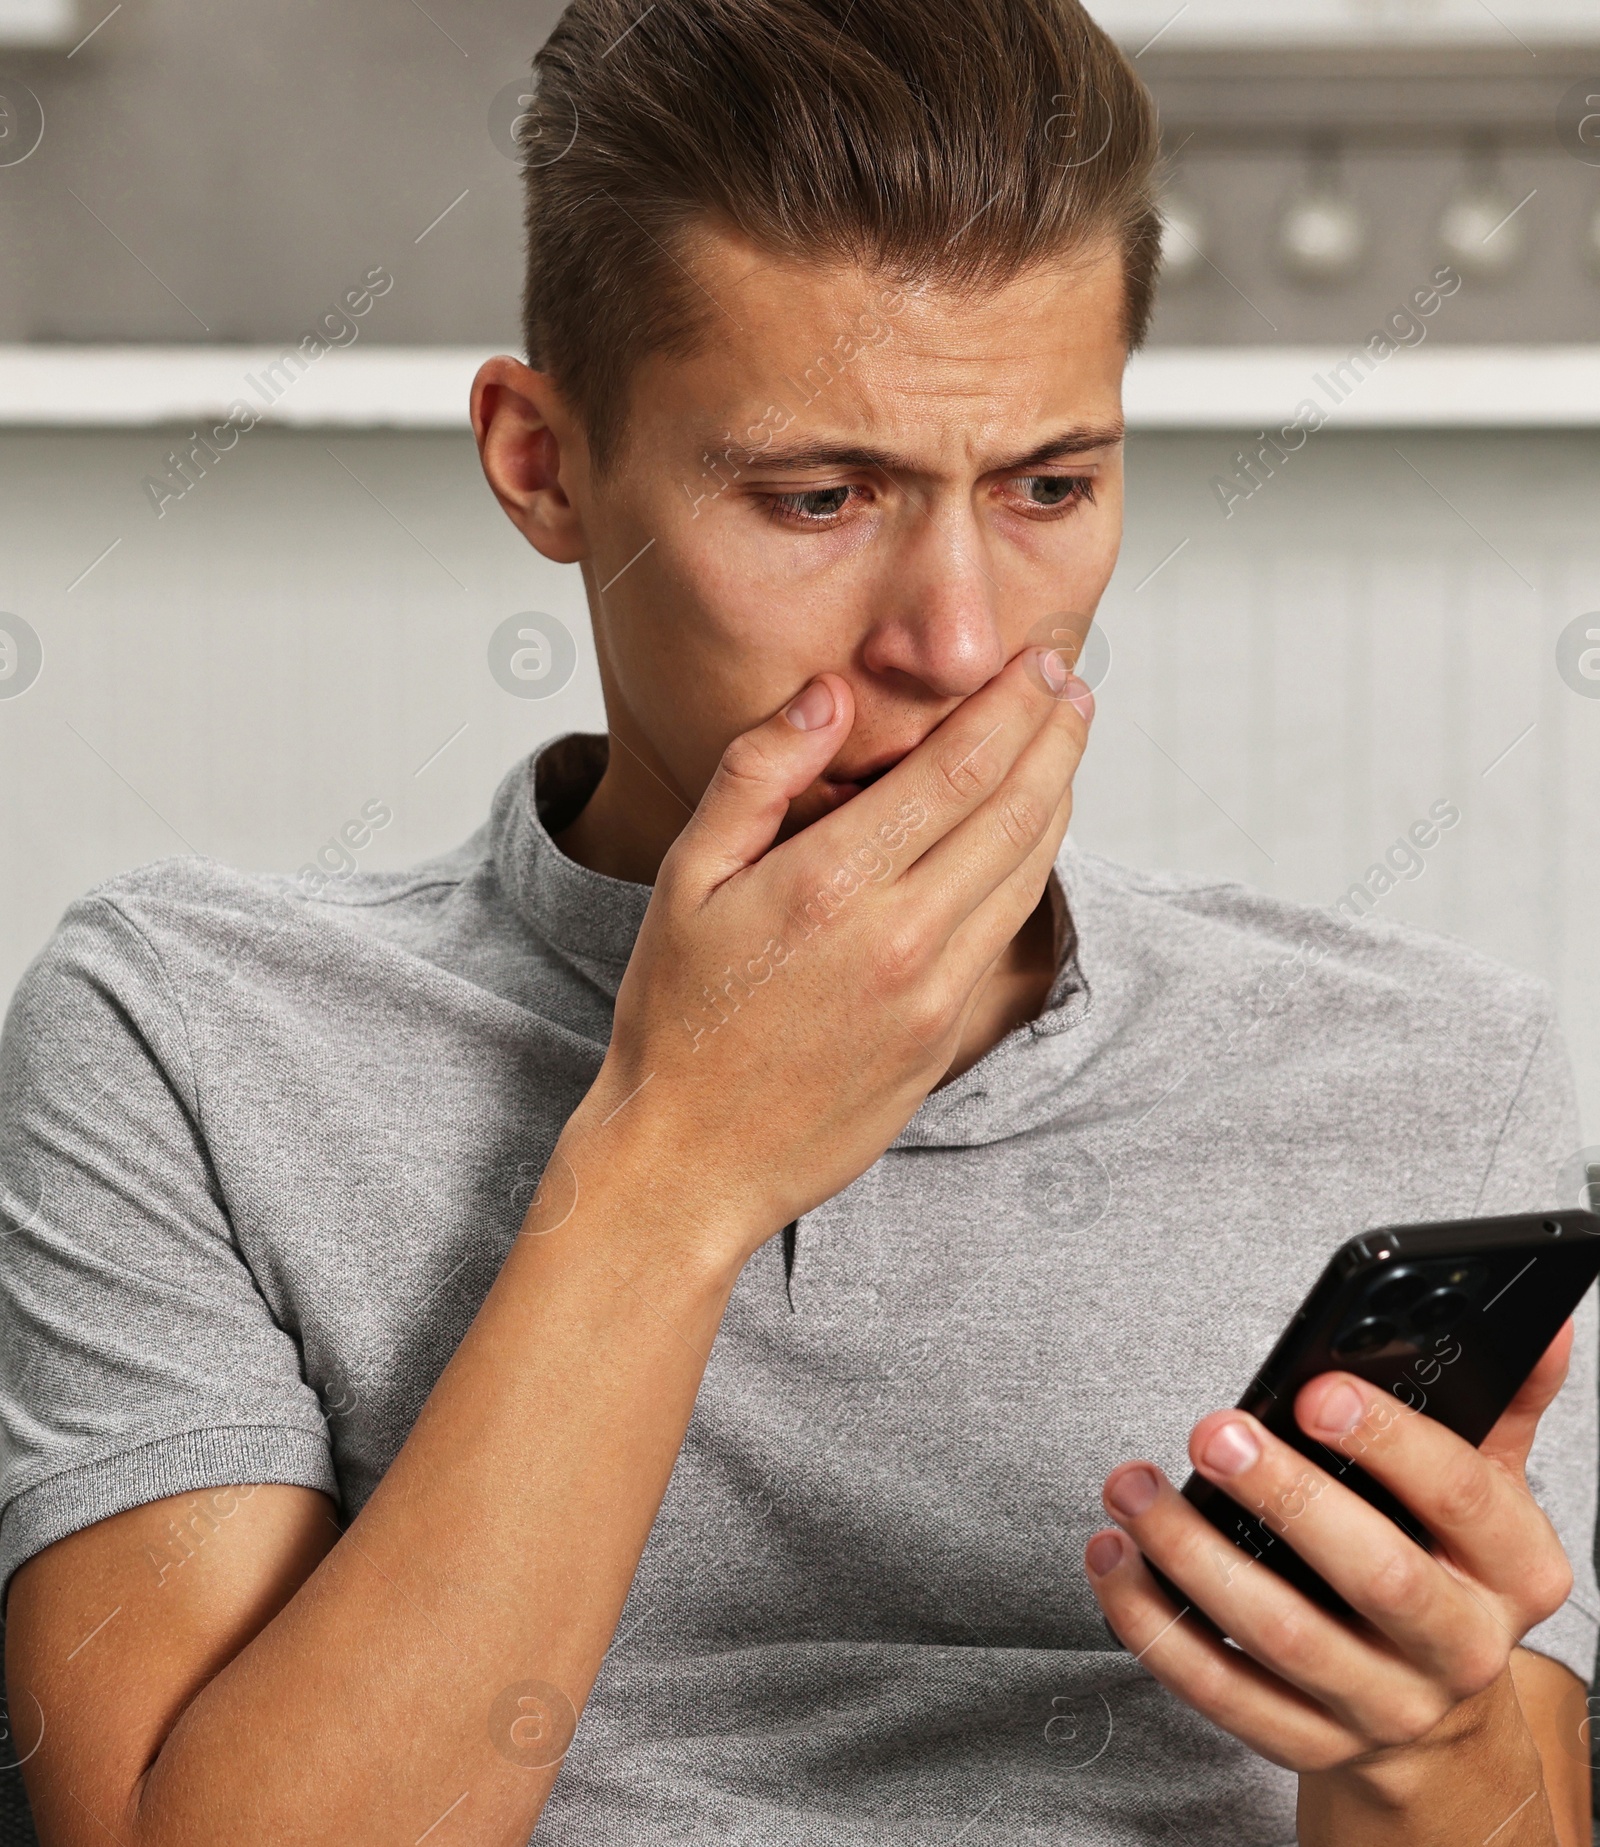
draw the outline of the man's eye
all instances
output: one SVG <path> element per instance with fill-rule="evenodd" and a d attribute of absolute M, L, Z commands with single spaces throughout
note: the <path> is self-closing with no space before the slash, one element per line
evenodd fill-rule
<path fill-rule="evenodd" d="M 823 522 L 843 511 L 852 496 L 848 485 L 772 496 L 773 511 L 777 516 L 799 522 L 812 521 Z"/>
<path fill-rule="evenodd" d="M 1093 479 L 1086 476 L 1054 475 L 1035 475 L 1018 478 L 1015 484 L 1032 504 L 1044 509 L 1055 509 L 1079 500 L 1093 501 Z"/>

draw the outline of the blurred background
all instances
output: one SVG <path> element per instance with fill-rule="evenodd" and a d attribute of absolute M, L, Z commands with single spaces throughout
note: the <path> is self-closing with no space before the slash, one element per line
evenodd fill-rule
<path fill-rule="evenodd" d="M 406 864 L 470 833 L 504 770 L 546 735 L 603 723 L 577 571 L 547 566 L 517 537 L 484 488 L 466 424 L 466 387 L 481 355 L 518 348 L 519 186 L 511 135 L 531 56 L 558 9 L 496 0 L 288 0 L 217 8 L 197 0 L 0 0 L 0 1002 L 72 897 L 125 867 L 177 852 L 292 872 L 373 798 L 395 814 L 362 855 L 373 868 Z M 1360 884 L 1379 913 L 1446 931 L 1555 984 L 1580 1077 L 1587 1139 L 1600 1138 L 1600 4 L 1575 0 L 1090 0 L 1157 95 L 1170 167 L 1166 272 L 1152 345 L 1130 370 L 1129 534 L 1090 661 L 1102 708 L 1073 823 L 1084 845 L 1141 865 L 1181 866 L 1329 905 Z M 577 669 L 558 691 L 507 669 L 519 630 L 537 612 L 578 637 Z M 283 360 L 347 294 L 369 292 L 353 341 L 300 367 Z M 224 451 L 187 446 L 242 399 L 262 422 Z M 1441 802 L 1463 817 L 1423 852 L 1404 839 Z"/>

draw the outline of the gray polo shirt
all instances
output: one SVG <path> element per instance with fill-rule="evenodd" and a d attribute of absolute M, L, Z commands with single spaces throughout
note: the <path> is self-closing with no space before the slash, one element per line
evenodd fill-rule
<path fill-rule="evenodd" d="M 782 1239 L 762 1247 L 740 1277 L 627 1609 L 536 1837 L 561 1844 L 1023 1842 L 1280 1844 L 1294 1838 L 1295 1781 L 1192 1714 L 1108 1639 L 1079 1564 L 1108 1469 L 1143 1454 L 1181 1480 L 1192 1422 L 1235 1399 L 1335 1244 L 1362 1227 L 1555 1204 L 1557 1167 L 1579 1140 L 1567 1066 L 1545 989 L 1458 944 L 1377 919 L 1353 924 L 1228 883 L 1134 872 L 1068 846 L 1057 865 L 1073 927 L 1046 1011 L 929 1100 L 869 1172 L 799 1224 L 788 1277 Z M 407 874 L 356 874 L 321 889 L 183 858 L 117 878 L 72 908 L 15 997 L 0 1070 L 0 1577 L 61 1536 L 149 1499 L 229 1483 L 290 1482 L 324 1490 L 352 1517 L 389 1465 L 501 1264 L 560 1128 L 599 1069 L 617 986 L 650 894 L 568 861 L 550 839 L 593 787 L 605 746 L 578 738 L 549 747 L 505 778 L 486 827 L 455 853 Z M 1587 1681 L 1594 1662 L 1595 1315 L 1589 1300 L 1570 1383 L 1542 1425 L 1533 1480 L 1578 1573 L 1575 1598 L 1530 1639 Z M 505 1483 L 508 1508 L 538 1485 Z"/>

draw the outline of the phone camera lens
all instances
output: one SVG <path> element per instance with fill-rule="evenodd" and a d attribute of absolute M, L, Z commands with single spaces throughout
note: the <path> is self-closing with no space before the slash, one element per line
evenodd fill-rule
<path fill-rule="evenodd" d="M 1334 1344 L 1333 1351 L 1337 1356 L 1352 1357 L 1371 1354 L 1391 1344 L 1397 1337 L 1397 1330 L 1391 1321 L 1380 1316 L 1368 1316 L 1354 1323 L 1343 1331 Z"/>
<path fill-rule="evenodd" d="M 1434 1333 L 1454 1323 L 1469 1306 L 1469 1297 L 1459 1289 L 1445 1287 L 1434 1290 L 1420 1300 L 1411 1311 L 1410 1322 L 1414 1332 Z"/>
<path fill-rule="evenodd" d="M 1553 1219 L 1546 1219 L 1543 1223 L 1543 1230 L 1548 1234 L 1554 1236 L 1560 1235 L 1562 1231 L 1562 1226 L 1559 1220 Z"/>
<path fill-rule="evenodd" d="M 1374 1315 L 1392 1317 L 1403 1315 L 1422 1295 L 1426 1286 L 1426 1278 L 1415 1270 L 1402 1270 L 1387 1276 L 1372 1289 L 1367 1298 L 1367 1306 Z"/>

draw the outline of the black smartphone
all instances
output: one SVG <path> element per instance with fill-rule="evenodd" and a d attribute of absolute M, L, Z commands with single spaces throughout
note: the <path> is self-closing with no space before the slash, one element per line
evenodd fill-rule
<path fill-rule="evenodd" d="M 1443 1424 L 1476 1446 L 1482 1442 L 1600 1272 L 1600 1215 L 1576 1209 L 1381 1229 L 1351 1239 L 1335 1254 L 1238 1404 L 1277 1436 L 1379 1509 L 1427 1550 L 1432 1541 L 1412 1514 L 1359 1465 L 1360 1434 L 1346 1455 L 1301 1432 L 1294 1419 L 1294 1401 L 1303 1384 L 1332 1369 L 1354 1373 Z M 1194 1473 L 1181 1491 L 1243 1554 L 1272 1568 L 1324 1608 L 1348 1616 L 1350 1607 L 1300 1558 L 1287 1537 L 1317 1490 L 1309 1470 L 1306 1483 L 1276 1505 L 1248 1509 Z M 1180 1605 L 1189 1601 L 1168 1584 Z"/>

